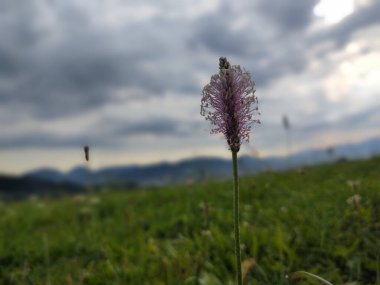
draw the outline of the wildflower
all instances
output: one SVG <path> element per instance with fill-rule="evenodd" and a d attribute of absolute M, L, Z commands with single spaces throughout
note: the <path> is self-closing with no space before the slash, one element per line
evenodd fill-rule
<path fill-rule="evenodd" d="M 347 204 L 348 204 L 353 207 L 353 208 L 357 210 L 359 208 L 361 200 L 361 196 L 358 194 L 356 194 L 350 197 L 346 200 Z"/>
<path fill-rule="evenodd" d="M 233 187 L 233 206 L 236 270 L 237 284 L 242 285 L 241 249 L 240 238 L 239 213 L 239 191 L 238 170 L 237 155 L 243 141 L 248 141 L 252 123 L 260 123 L 260 121 L 253 118 L 254 114 L 258 113 L 257 100 L 255 93 L 254 83 L 249 73 L 239 66 L 231 66 L 225 57 L 219 58 L 219 73 L 212 76 L 210 83 L 205 86 L 202 92 L 201 107 L 201 115 L 211 122 L 214 127 L 210 133 L 219 133 L 223 134 L 232 153 Z"/>
<path fill-rule="evenodd" d="M 98 196 L 93 196 L 88 199 L 88 203 L 91 205 L 95 205 L 99 204 L 101 200 L 100 199 Z"/>
<path fill-rule="evenodd" d="M 358 192 L 358 190 L 360 186 L 361 183 L 360 180 L 349 180 L 348 179 L 347 184 L 351 189 L 354 193 Z"/>
<path fill-rule="evenodd" d="M 287 115 L 283 115 L 282 119 L 282 123 L 284 128 L 286 132 L 286 136 L 287 152 L 287 156 L 289 156 L 291 152 L 291 127 L 289 119 Z"/>
<path fill-rule="evenodd" d="M 84 148 L 85 157 L 86 161 L 89 161 L 89 146 L 87 145 L 85 145 Z"/>
<path fill-rule="evenodd" d="M 238 152 L 243 141 L 248 141 L 252 123 L 260 123 L 260 121 L 253 118 L 256 111 L 258 111 L 257 103 L 257 99 L 255 95 L 255 85 L 249 73 L 239 66 L 231 66 L 225 57 L 219 58 L 219 65 L 220 69 L 219 73 L 212 76 L 210 83 L 205 86 L 202 92 L 201 109 L 201 114 L 215 126 L 210 133 L 222 133 L 225 137 L 229 146 L 232 151 Z"/>

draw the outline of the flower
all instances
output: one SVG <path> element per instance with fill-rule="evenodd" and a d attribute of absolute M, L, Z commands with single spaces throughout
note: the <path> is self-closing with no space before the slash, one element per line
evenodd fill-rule
<path fill-rule="evenodd" d="M 86 161 L 89 161 L 89 147 L 90 146 L 86 145 L 82 148 L 84 149 L 85 157 Z"/>
<path fill-rule="evenodd" d="M 202 92 L 201 109 L 201 114 L 215 126 L 211 131 L 212 134 L 222 133 L 225 137 L 231 151 L 238 152 L 243 141 L 248 141 L 252 123 L 260 123 L 260 121 L 253 118 L 254 114 L 258 114 L 257 99 L 255 95 L 255 85 L 250 74 L 239 66 L 231 66 L 225 57 L 219 58 L 219 65 L 220 69 L 219 73 L 212 76 L 210 83 L 205 86 Z"/>

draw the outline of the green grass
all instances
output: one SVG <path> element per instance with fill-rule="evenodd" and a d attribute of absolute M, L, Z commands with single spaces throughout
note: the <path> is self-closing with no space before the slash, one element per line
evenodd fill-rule
<path fill-rule="evenodd" d="M 130 284 L 134 285 L 153 284 L 234 284 L 234 255 L 232 201 L 232 180 L 131 191 L 105 190 L 81 196 L 52 199 L 32 199 L 25 201 L 9 203 L 3 202 L 0 206 L 0 284 Z M 250 264 L 246 279 L 247 284 L 303 284 L 317 281 L 291 273 L 302 270 L 321 276 L 334 284 L 380 284 L 380 158 L 369 160 L 346 162 L 307 168 L 303 172 L 293 171 L 241 177 L 241 229 L 242 257 L 245 265 Z M 352 206 L 346 201 L 354 194 L 348 184 L 347 180 L 361 180 L 358 193 L 361 197 L 360 205 Z"/>

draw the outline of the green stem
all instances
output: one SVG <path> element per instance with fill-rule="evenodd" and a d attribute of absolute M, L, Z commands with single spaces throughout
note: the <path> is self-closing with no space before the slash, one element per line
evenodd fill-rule
<path fill-rule="evenodd" d="M 237 283 L 238 285 L 242 285 L 242 278 L 241 261 L 240 242 L 240 238 L 239 215 L 239 189 L 238 172 L 237 153 L 236 151 L 232 151 L 233 173 L 233 192 L 234 190 L 233 200 L 234 208 L 233 206 L 234 216 L 234 223 L 235 245 L 236 266 L 237 274 Z"/>

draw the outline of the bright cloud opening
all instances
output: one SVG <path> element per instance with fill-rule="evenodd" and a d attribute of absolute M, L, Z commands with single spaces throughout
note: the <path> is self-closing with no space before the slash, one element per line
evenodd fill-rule
<path fill-rule="evenodd" d="M 339 22 L 354 11 L 354 1 L 352 0 L 337 1 L 327 0 L 321 0 L 314 8 L 314 14 L 319 17 L 323 18 L 324 22 L 328 24 L 334 24 Z"/>

